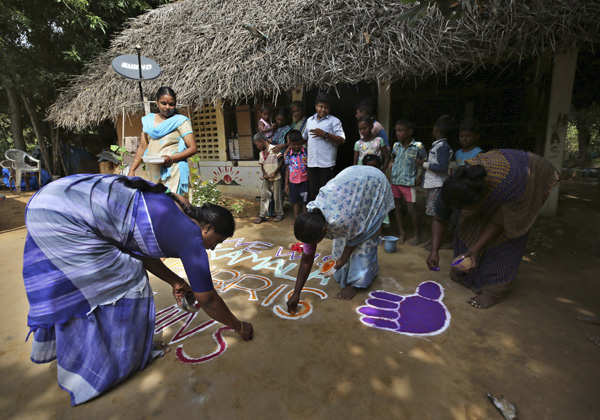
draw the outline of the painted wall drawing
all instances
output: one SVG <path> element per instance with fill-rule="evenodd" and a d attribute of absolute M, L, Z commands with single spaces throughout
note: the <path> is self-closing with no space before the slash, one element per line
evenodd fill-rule
<path fill-rule="evenodd" d="M 225 166 L 216 168 L 212 173 L 213 174 L 212 181 L 220 185 L 241 185 L 243 181 L 239 170 L 235 168 Z"/>
<path fill-rule="evenodd" d="M 401 295 L 380 290 L 370 292 L 365 304 L 357 308 L 361 323 L 371 327 L 407 335 L 421 336 L 436 335 L 441 333 L 447 329 L 450 323 L 451 316 L 442 300 L 444 296 L 443 286 L 430 280 L 417 285 L 416 293 L 409 295 Z"/>

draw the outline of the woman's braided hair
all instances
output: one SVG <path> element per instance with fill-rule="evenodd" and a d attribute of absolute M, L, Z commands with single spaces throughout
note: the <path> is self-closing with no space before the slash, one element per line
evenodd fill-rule
<path fill-rule="evenodd" d="M 305 243 L 314 244 L 319 242 L 323 236 L 323 230 L 326 225 L 326 220 L 322 212 L 317 208 L 315 208 L 299 215 L 296 219 L 294 225 L 294 234 L 297 239 Z"/>

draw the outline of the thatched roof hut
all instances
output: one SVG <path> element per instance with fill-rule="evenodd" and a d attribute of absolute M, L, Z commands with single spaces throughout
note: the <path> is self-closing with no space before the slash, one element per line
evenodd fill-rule
<path fill-rule="evenodd" d="M 113 40 L 110 49 L 93 61 L 82 75 L 78 75 L 50 109 L 49 118 L 64 128 L 80 128 L 118 117 L 122 104 L 137 102 L 139 94 L 133 82 L 120 77 L 110 68 L 111 59 L 120 54 L 132 53 L 136 44 L 143 46 L 143 54 L 157 60 L 164 71 L 160 78 L 143 83 L 145 90 L 152 93 L 159 85 L 171 85 L 178 93 L 180 101 L 199 104 L 206 100 L 227 99 L 235 102 L 259 93 L 276 95 L 299 85 L 307 87 L 333 87 L 338 84 L 365 81 L 393 81 L 402 78 L 420 78 L 447 72 L 470 72 L 482 67 L 527 58 L 573 46 L 598 42 L 600 35 L 600 2 L 588 0 L 464 0 L 459 15 L 446 17 L 436 5 L 424 6 L 409 1 L 391 0 L 249 0 L 245 1 L 199 0 L 182 0 L 151 11 L 131 21 L 129 27 Z"/>

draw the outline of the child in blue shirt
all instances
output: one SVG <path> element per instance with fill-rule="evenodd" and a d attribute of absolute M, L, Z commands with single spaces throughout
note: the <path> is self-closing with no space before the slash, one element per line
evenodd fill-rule
<path fill-rule="evenodd" d="M 442 187 L 444 182 L 448 176 L 449 165 L 453 152 L 447 140 L 454 127 L 453 119 L 448 115 L 443 115 L 435 121 L 432 133 L 435 139 L 429 152 L 427 161 L 423 164 L 423 168 L 426 170 L 424 178 L 423 188 L 427 191 L 426 216 L 434 216 L 434 205 L 441 192 Z"/>
<path fill-rule="evenodd" d="M 393 159 L 389 166 L 391 171 L 391 178 L 392 190 L 395 200 L 395 211 L 400 242 L 404 242 L 405 235 L 404 222 L 404 217 L 407 212 L 410 217 L 415 237 L 409 244 L 414 245 L 420 243 L 421 236 L 419 218 L 416 209 L 416 187 L 422 171 L 421 166 L 427 155 L 424 145 L 413 138 L 414 124 L 407 120 L 398 120 L 395 125 L 395 133 L 397 141 L 393 144 L 392 153 Z"/>
<path fill-rule="evenodd" d="M 465 161 L 475 157 L 484 151 L 478 146 L 478 144 L 480 137 L 480 131 L 478 122 L 473 119 L 464 119 L 459 126 L 459 141 L 461 148 L 455 153 L 455 158 L 457 166 L 464 166 Z"/>

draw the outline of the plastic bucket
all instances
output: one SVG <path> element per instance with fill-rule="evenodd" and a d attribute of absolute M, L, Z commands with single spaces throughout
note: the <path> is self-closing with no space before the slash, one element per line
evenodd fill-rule
<path fill-rule="evenodd" d="M 381 239 L 383 239 L 384 247 L 385 252 L 389 253 L 393 253 L 396 252 L 397 246 L 397 242 L 400 238 L 393 236 L 385 236 Z"/>

